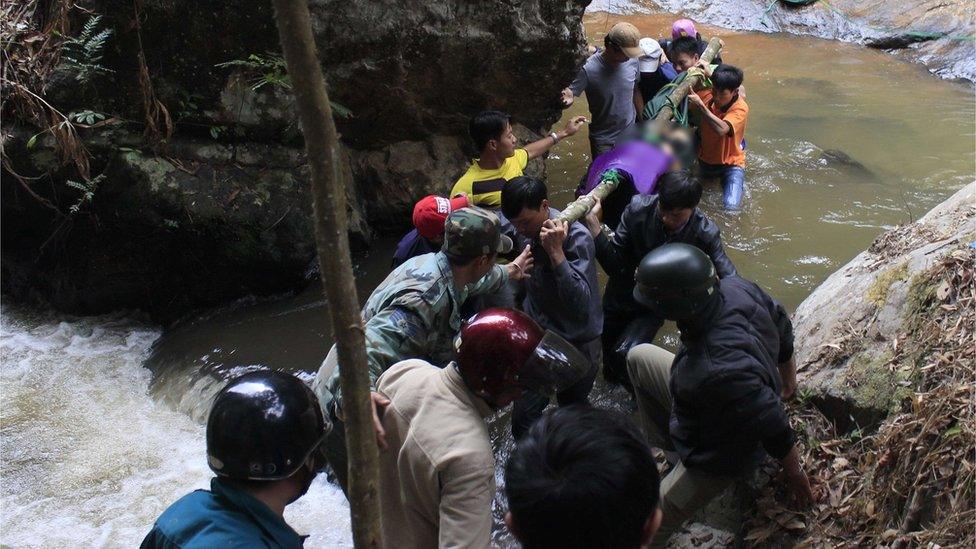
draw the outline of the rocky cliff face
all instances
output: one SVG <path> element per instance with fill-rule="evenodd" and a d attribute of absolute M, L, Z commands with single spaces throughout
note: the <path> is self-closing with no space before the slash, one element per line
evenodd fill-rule
<path fill-rule="evenodd" d="M 80 177 L 56 162 L 52 135 L 41 134 L 31 149 L 24 145 L 36 131 L 15 116 L 4 117 L 4 148 L 26 185 L 61 211 L 39 204 L 5 169 L 3 193 L 3 289 L 17 295 L 37 294 L 69 312 L 95 313 L 120 308 L 144 308 L 163 318 L 251 293 L 266 294 L 300 286 L 313 257 L 310 211 L 300 133 L 279 51 L 270 2 L 227 3 L 138 0 L 132 4 L 96 0 L 87 8 L 104 15 L 102 27 L 113 30 L 101 63 L 110 71 L 84 85 L 57 70 L 45 84 L 44 96 L 63 113 L 92 110 L 109 116 L 102 125 L 77 130 L 91 157 L 91 178 L 101 175 L 94 198 L 73 215 L 68 212 L 80 193 L 63 182 Z M 400 231 L 408 225 L 413 201 L 428 193 L 446 193 L 471 159 L 466 120 L 479 109 L 498 108 L 513 114 L 519 136 L 530 140 L 560 116 L 559 92 L 575 75 L 584 42 L 580 17 L 586 0 L 382 2 L 311 1 L 314 30 L 334 103 L 341 106 L 336 122 L 344 144 L 353 242 L 366 245 L 374 231 Z M 45 173 L 53 174 L 50 183 L 27 179 Z M 76 30 L 88 16 L 78 13 L 73 19 Z M 537 173 L 545 169 L 538 161 L 530 168 Z"/>
<path fill-rule="evenodd" d="M 963 78 L 976 82 L 976 43 L 973 39 L 976 17 L 971 5 L 964 2 L 943 2 L 939 0 L 907 0 L 894 2 L 879 0 L 833 0 L 829 2 L 815 2 L 808 6 L 792 7 L 782 1 L 771 6 L 770 0 L 651 0 L 650 4 L 666 11 L 677 13 L 711 24 L 734 29 L 809 34 L 825 38 L 862 43 L 871 47 L 889 50 L 906 59 L 924 64 L 931 71 L 944 78 Z"/>

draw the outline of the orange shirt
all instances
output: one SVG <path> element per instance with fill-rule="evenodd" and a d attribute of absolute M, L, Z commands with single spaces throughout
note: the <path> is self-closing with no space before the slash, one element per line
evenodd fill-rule
<path fill-rule="evenodd" d="M 742 97 L 738 97 L 724 112 L 712 103 L 712 90 L 708 89 L 697 92 L 711 112 L 731 125 L 733 131 L 731 135 L 719 135 L 703 117 L 699 130 L 701 139 L 699 154 L 699 159 L 703 162 L 716 165 L 730 165 L 745 166 L 745 153 L 741 146 L 745 131 L 749 108 L 746 102 Z"/>

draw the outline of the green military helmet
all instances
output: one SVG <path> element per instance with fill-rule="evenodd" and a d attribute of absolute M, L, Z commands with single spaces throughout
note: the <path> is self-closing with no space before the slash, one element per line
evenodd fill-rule
<path fill-rule="evenodd" d="M 718 295 L 717 288 L 719 279 L 711 259 L 697 247 L 681 243 L 671 243 L 657 248 L 645 255 L 635 273 L 634 299 L 639 303 L 653 310 L 669 320 L 681 320 L 691 318 L 704 309 L 707 304 Z"/>
<path fill-rule="evenodd" d="M 447 256 L 456 259 L 472 259 L 479 256 L 497 253 L 504 254 L 512 251 L 513 241 L 507 236 L 502 234 L 500 220 L 496 214 L 488 210 L 477 207 L 468 207 L 452 211 L 445 221 L 445 235 L 442 249 Z"/>

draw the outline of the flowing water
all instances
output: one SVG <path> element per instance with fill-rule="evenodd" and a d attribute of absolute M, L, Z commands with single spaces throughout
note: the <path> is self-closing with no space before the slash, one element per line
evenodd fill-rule
<path fill-rule="evenodd" d="M 298 296 L 246 301 L 184 321 L 166 331 L 124 315 L 80 319 L 8 306 L 0 310 L 2 470 L 1 543 L 14 547 L 135 546 L 162 510 L 182 494 L 207 485 L 202 423 L 211 396 L 226 378 L 255 367 L 286 369 L 310 378 L 329 347 L 331 332 L 318 288 L 313 287 Z M 973 178 L 975 169 L 973 86 L 936 80 L 922 69 L 871 50 L 811 38 L 704 29 L 725 39 L 724 59 L 744 69 L 749 103 L 747 193 L 743 212 L 723 213 L 718 185 L 707 186 L 702 208 L 720 224 L 731 257 L 743 275 L 758 282 L 792 309 L 824 278 L 866 247 L 885 228 L 913 220 Z M 348 509 L 340 492 L 321 477 L 307 496 L 287 510 L 289 523 L 310 536 L 310 548 L 350 545 Z M 554 205 L 564 206 L 589 160 L 585 130 L 556 148 L 549 161 L 549 184 Z M 383 239 L 358 261 L 357 276 L 361 300 L 386 275 L 395 240 Z M 628 16 L 648 36 L 657 36 L 670 28 L 671 15 Z M 584 19 L 591 41 L 598 41 L 617 17 L 588 13 Z M 500 462 L 511 446 L 504 420 L 494 422 L 493 436 Z M 600 386 L 594 391 L 598 405 L 616 406 L 621 396 Z M 564 116 L 587 113 L 584 96 Z M 497 531 L 496 543 L 511 544 L 503 531 Z M 673 332 L 667 332 L 664 341 L 673 345 Z"/>

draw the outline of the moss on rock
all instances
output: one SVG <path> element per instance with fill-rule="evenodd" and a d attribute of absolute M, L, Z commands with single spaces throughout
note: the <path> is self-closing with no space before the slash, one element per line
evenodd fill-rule
<path fill-rule="evenodd" d="M 888 269 L 879 275 L 867 290 L 866 298 L 881 308 L 887 301 L 892 285 L 900 281 L 906 280 L 909 275 L 907 261 Z"/>
<path fill-rule="evenodd" d="M 874 410 L 885 415 L 897 410 L 903 399 L 910 395 L 910 389 L 904 385 L 907 377 L 901 369 L 894 367 L 894 355 L 889 351 L 884 351 L 879 354 L 874 355 L 867 353 L 858 354 L 851 362 L 845 374 L 850 396 L 859 408 Z"/>

